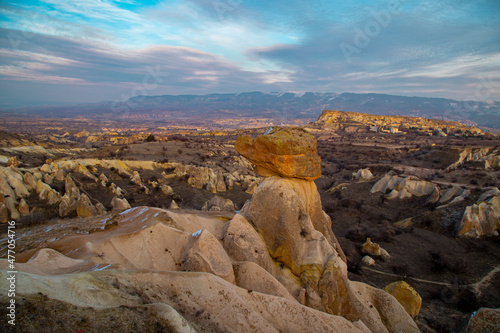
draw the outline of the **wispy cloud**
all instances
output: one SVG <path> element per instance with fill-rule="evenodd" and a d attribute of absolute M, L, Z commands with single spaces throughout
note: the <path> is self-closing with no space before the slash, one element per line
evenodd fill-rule
<path fill-rule="evenodd" d="M 2 81 L 0 97 L 11 104 L 22 103 L 22 95 L 13 90 L 25 88 L 33 98 L 47 99 L 57 95 L 48 93 L 49 89 L 60 90 L 63 83 L 66 98 L 74 98 L 84 91 L 86 101 L 115 98 L 121 89 L 129 90 L 147 75 L 146 67 L 159 66 L 168 73 L 168 79 L 161 83 L 153 94 L 228 92 L 263 90 L 372 92 L 460 98 L 473 94 L 476 86 L 487 76 L 495 88 L 500 82 L 500 2 L 484 0 L 436 1 L 424 0 L 408 1 L 364 0 L 333 2 L 328 0 L 298 1 L 181 0 L 147 1 L 123 0 L 44 0 L 17 2 L 6 0 L 0 6 L 0 77 Z M 357 49 L 348 62 L 340 46 L 341 42 L 351 45 Z M 500 99 L 500 89 L 491 89 L 491 98 Z M 398 11 L 390 12 L 390 3 L 399 3 Z M 380 21 L 384 14 L 387 22 Z"/>

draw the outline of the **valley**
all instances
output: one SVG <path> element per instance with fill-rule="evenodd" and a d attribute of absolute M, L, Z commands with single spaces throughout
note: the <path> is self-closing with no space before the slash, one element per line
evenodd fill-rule
<path fill-rule="evenodd" d="M 285 125 L 300 125 L 303 131 L 317 140 L 317 153 L 320 158 L 321 176 L 314 180 L 322 209 L 331 220 L 333 233 L 345 254 L 349 280 L 380 288 L 400 279 L 407 282 L 422 296 L 422 308 L 414 320 L 421 332 L 449 332 L 460 326 L 470 313 L 482 307 L 500 308 L 500 295 L 496 287 L 500 281 L 500 242 L 498 231 L 500 224 L 500 137 L 477 128 L 452 122 L 403 117 L 381 116 L 325 110 L 317 120 L 289 122 Z M 234 148 L 239 136 L 248 135 L 253 138 L 276 130 L 283 121 L 264 118 L 245 123 L 230 118 L 187 125 L 159 125 L 149 120 L 134 121 L 118 120 L 107 122 L 81 118 L 10 117 L 4 117 L 0 134 L 1 192 L 0 210 L 2 241 L 7 237 L 7 221 L 16 220 L 18 263 L 35 273 L 28 261 L 42 249 L 54 249 L 75 260 L 83 260 L 90 250 L 80 246 L 72 257 L 68 240 L 83 235 L 89 239 L 114 232 L 120 234 L 121 223 L 152 228 L 151 233 L 160 231 L 165 226 L 179 228 L 188 233 L 197 231 L 179 225 L 181 216 L 199 226 L 203 219 L 215 219 L 211 232 L 222 237 L 222 225 L 238 216 L 266 180 L 253 165 Z M 83 318 L 90 315 L 57 297 L 23 296 L 22 302 L 34 314 L 69 306 L 72 313 Z M 363 247 L 368 237 L 388 252 L 389 256 L 374 255 L 374 266 L 365 265 Z M 201 327 L 211 320 L 181 307 L 176 309 L 195 327 Z M 94 263 L 107 274 L 107 264 L 119 267 L 149 267 L 122 261 L 113 262 L 94 255 Z M 92 330 L 104 326 L 105 317 L 85 326 Z M 34 320 L 31 324 L 36 330 L 47 324 Z M 101 247 L 102 255 L 113 256 L 109 248 Z M 108 307 L 111 315 L 121 316 L 115 308 Z M 149 327 L 144 318 L 138 318 L 141 327 Z M 61 328 L 78 329 L 61 321 Z M 3 244 L 0 253 L 5 258 L 7 248 Z M 19 318 L 28 318 L 24 311 Z M 123 284 L 125 277 L 117 277 Z M 77 270 L 88 271 L 87 266 Z"/>

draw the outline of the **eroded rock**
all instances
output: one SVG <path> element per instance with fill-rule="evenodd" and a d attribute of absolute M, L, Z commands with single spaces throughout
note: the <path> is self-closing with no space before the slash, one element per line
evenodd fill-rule
<path fill-rule="evenodd" d="M 292 177 L 313 180 L 319 177 L 321 173 L 321 161 L 316 149 L 316 138 L 300 128 L 276 128 L 270 130 L 263 135 L 257 136 L 254 140 L 249 136 L 239 136 L 235 144 L 235 147 L 238 153 L 245 157 L 257 166 L 255 170 L 258 174 L 264 176 L 279 175 L 285 177 Z"/>

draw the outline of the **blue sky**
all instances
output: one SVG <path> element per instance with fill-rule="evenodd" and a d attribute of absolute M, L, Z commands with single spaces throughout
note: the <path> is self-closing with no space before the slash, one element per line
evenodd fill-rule
<path fill-rule="evenodd" d="M 202 94 L 217 92 L 271 91 L 316 92 L 370 92 L 414 96 L 446 97 L 461 100 L 500 100 L 500 0 L 460 0 L 427 1 L 393 0 L 347 1 L 319 0 L 304 1 L 182 0 L 164 1 L 108 0 L 42 0 L 34 1 L 0 1 L 0 107 L 44 104 L 95 102 L 103 100 L 123 100 L 135 95 Z"/>

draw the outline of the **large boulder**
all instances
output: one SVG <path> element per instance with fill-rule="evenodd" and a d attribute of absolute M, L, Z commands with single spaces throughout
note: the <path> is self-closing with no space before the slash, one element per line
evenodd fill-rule
<path fill-rule="evenodd" d="M 312 180 L 318 178 L 321 174 L 321 159 L 317 153 L 316 146 L 316 138 L 300 128 L 272 128 L 263 135 L 257 136 L 254 140 L 249 136 L 239 136 L 235 144 L 235 147 L 238 153 L 245 157 L 257 166 L 255 171 L 262 176 L 279 175 L 285 177 L 291 177 Z"/>

